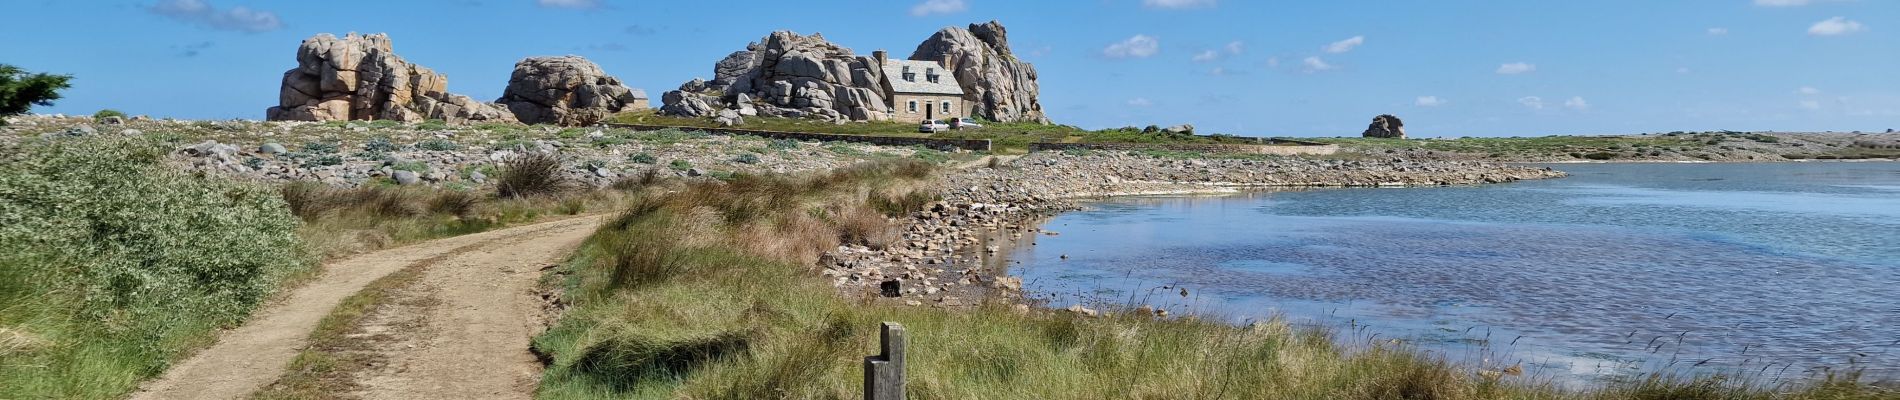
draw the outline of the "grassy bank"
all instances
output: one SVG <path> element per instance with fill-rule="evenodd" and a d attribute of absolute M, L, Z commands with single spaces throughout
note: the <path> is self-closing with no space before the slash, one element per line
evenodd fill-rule
<path fill-rule="evenodd" d="M 0 151 L 0 338 L 0 398 L 112 398 L 130 390 L 142 379 L 160 372 L 183 351 L 207 343 L 214 328 L 236 324 L 286 280 L 306 272 L 310 265 L 297 236 L 298 222 L 272 188 L 189 175 L 160 164 L 165 150 L 139 141 L 121 139 L 30 143 Z"/>
<path fill-rule="evenodd" d="M 552 399 L 633 398 L 857 398 L 861 357 L 874 353 L 877 321 L 905 323 L 911 335 L 909 386 L 911 398 L 1072 398 L 1557 399 L 1891 398 L 1895 394 L 1852 383 L 1849 378 L 1798 389 L 1767 391 L 1737 380 L 1659 378 L 1621 383 L 1600 391 L 1577 393 L 1476 374 L 1403 348 L 1379 343 L 1348 352 L 1326 334 L 1272 323 L 1241 327 L 1191 318 L 1159 319 L 1122 314 L 1091 318 L 1062 312 L 1021 311 L 999 303 L 962 311 L 882 306 L 840 296 L 808 270 L 818 255 L 842 242 L 873 242 L 892 227 L 889 218 L 928 203 L 918 183 L 929 178 L 920 164 L 881 162 L 810 176 L 745 177 L 730 184 L 659 183 L 644 191 L 629 210 L 608 224 L 555 276 L 571 304 L 559 324 L 535 340 L 535 349 L 550 361 L 539 396 Z"/>
<path fill-rule="evenodd" d="M 313 275 L 318 261 L 382 248 L 481 231 L 594 209 L 615 209 L 627 196 L 612 190 L 585 190 L 558 179 L 559 159 L 522 159 L 504 166 L 497 179 L 519 187 L 509 193 L 384 185 L 337 188 L 306 182 L 275 185 L 242 182 L 185 172 L 164 162 L 169 145 L 160 139 L 91 139 L 28 140 L 0 150 L 0 362 L 0 398 L 108 398 L 120 396 L 196 348 L 210 344 L 218 328 L 239 325 L 257 305 L 296 280 Z"/>
<path fill-rule="evenodd" d="M 1252 139 L 1220 135 L 1172 134 L 1160 131 L 1159 127 L 1128 127 L 1098 130 L 1086 130 L 1074 126 L 1052 124 L 984 122 L 984 128 L 933 133 L 919 133 L 917 124 L 896 122 L 856 122 L 841 124 L 809 119 L 757 117 L 749 117 L 741 128 L 747 129 L 838 134 L 938 138 L 947 139 L 990 139 L 996 153 L 1011 154 L 1025 153 L 1030 143 L 1046 142 L 1067 143 L 1253 143 Z M 719 127 L 709 119 L 658 115 L 650 110 L 616 115 L 610 122 L 691 127 Z"/>

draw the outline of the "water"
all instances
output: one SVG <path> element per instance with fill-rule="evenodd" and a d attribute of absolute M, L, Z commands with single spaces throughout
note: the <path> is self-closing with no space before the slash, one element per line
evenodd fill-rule
<path fill-rule="evenodd" d="M 1526 372 L 1570 381 L 1661 370 L 1744 373 L 1797 379 L 1829 368 L 1865 368 L 1870 376 L 1900 377 L 1900 190 L 1900 163 L 1784 163 L 1776 164 L 1553 164 L 1570 178 L 1470 187 L 1277 191 L 1224 196 L 1116 198 L 1051 219 L 1043 227 L 1061 234 L 1034 238 L 1011 251 L 1012 272 L 1024 276 L 1026 289 L 1060 307 L 1079 302 L 1158 306 L 1242 322 L 1279 315 L 1294 323 L 1332 328 L 1347 342 L 1400 340 L 1457 361 L 1497 366 L 1522 362 Z"/>

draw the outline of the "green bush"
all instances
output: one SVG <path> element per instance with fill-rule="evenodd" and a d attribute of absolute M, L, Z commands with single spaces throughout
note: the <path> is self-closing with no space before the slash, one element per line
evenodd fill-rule
<path fill-rule="evenodd" d="M 629 158 L 631 162 L 646 164 L 653 164 L 657 162 L 657 158 L 651 154 L 643 152 L 632 156 Z"/>
<path fill-rule="evenodd" d="M 319 154 L 333 154 L 338 152 L 339 148 L 339 144 L 328 142 L 318 142 L 314 141 L 306 143 L 303 147 L 303 150 L 310 153 Z"/>
<path fill-rule="evenodd" d="M 377 136 L 368 139 L 364 145 L 365 150 L 374 153 L 385 153 L 398 150 L 401 148 L 390 140 L 387 136 Z"/>
<path fill-rule="evenodd" d="M 1605 152 L 1593 152 L 1591 153 L 1583 154 L 1582 158 L 1593 160 L 1607 160 L 1611 159 L 1615 157 L 1615 153 Z"/>
<path fill-rule="evenodd" d="M 383 129 L 395 128 L 401 125 L 400 122 L 393 120 L 376 120 L 374 121 L 370 121 L 368 125 L 372 128 Z"/>
<path fill-rule="evenodd" d="M 41 73 L 29 73 L 13 65 L 0 64 L 0 117 L 22 114 L 26 113 L 33 105 L 48 106 L 61 97 L 58 91 L 70 88 L 71 75 L 60 75 Z M 0 125 L 5 125 L 4 117 L 0 119 Z"/>
<path fill-rule="evenodd" d="M 685 160 L 677 159 L 670 162 L 669 167 L 676 170 L 687 170 L 693 168 L 693 164 Z"/>
<path fill-rule="evenodd" d="M 134 388 L 139 380 L 158 374 L 186 347 L 209 340 L 217 327 L 237 325 L 285 279 L 310 264 L 300 254 L 296 218 L 289 213 L 283 200 L 270 188 L 183 173 L 161 163 L 166 150 L 135 139 L 96 139 L 79 141 L 31 142 L 0 156 L 0 249 L 0 334 L 10 335 L 0 346 L 0 393 L 9 398 L 114 398 Z"/>
<path fill-rule="evenodd" d="M 102 120 L 109 117 L 116 117 L 125 118 L 126 114 L 120 111 L 111 109 L 102 109 L 94 114 L 93 117 L 96 120 Z"/>
<path fill-rule="evenodd" d="M 448 124 L 444 121 L 439 119 L 429 119 L 415 126 L 419 130 L 444 130 L 448 128 Z"/>
<path fill-rule="evenodd" d="M 757 164 L 763 161 L 757 155 L 752 153 L 744 153 L 734 158 L 734 162 L 745 164 Z"/>
<path fill-rule="evenodd" d="M 798 141 L 790 139 L 778 139 L 771 141 L 767 148 L 781 150 L 787 150 L 797 148 L 799 144 Z"/>

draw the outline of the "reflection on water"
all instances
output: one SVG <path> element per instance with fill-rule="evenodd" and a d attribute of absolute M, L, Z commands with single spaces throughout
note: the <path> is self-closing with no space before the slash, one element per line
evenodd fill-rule
<path fill-rule="evenodd" d="M 1572 178 L 1477 187 L 1306 190 L 1211 197 L 1121 198 L 1052 219 L 1044 227 L 1061 233 L 1016 248 L 1010 256 L 1030 292 L 1053 298 L 1058 306 L 1079 301 L 1162 306 L 1242 321 L 1280 314 L 1293 321 L 1355 330 L 1349 334 L 1401 339 L 1450 356 L 1524 362 L 1526 369 L 1555 376 L 1593 376 L 1668 368 L 1786 371 L 1791 378 L 1817 366 L 1866 367 L 1872 375 L 1900 376 L 1900 269 L 1900 175 L 1900 163 L 1805 163 L 1801 164 L 1625 164 L 1557 165 Z"/>

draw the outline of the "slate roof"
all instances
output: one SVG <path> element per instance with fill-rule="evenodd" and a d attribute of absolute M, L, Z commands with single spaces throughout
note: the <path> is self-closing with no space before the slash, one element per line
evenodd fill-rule
<path fill-rule="evenodd" d="M 884 75 L 891 85 L 892 90 L 897 93 L 913 93 L 962 95 L 963 91 L 951 72 L 935 61 L 902 60 L 892 59 L 886 61 L 883 67 Z M 904 79 L 904 67 L 909 67 L 913 80 Z M 932 74 L 937 76 L 937 82 L 930 82 L 927 77 Z"/>

